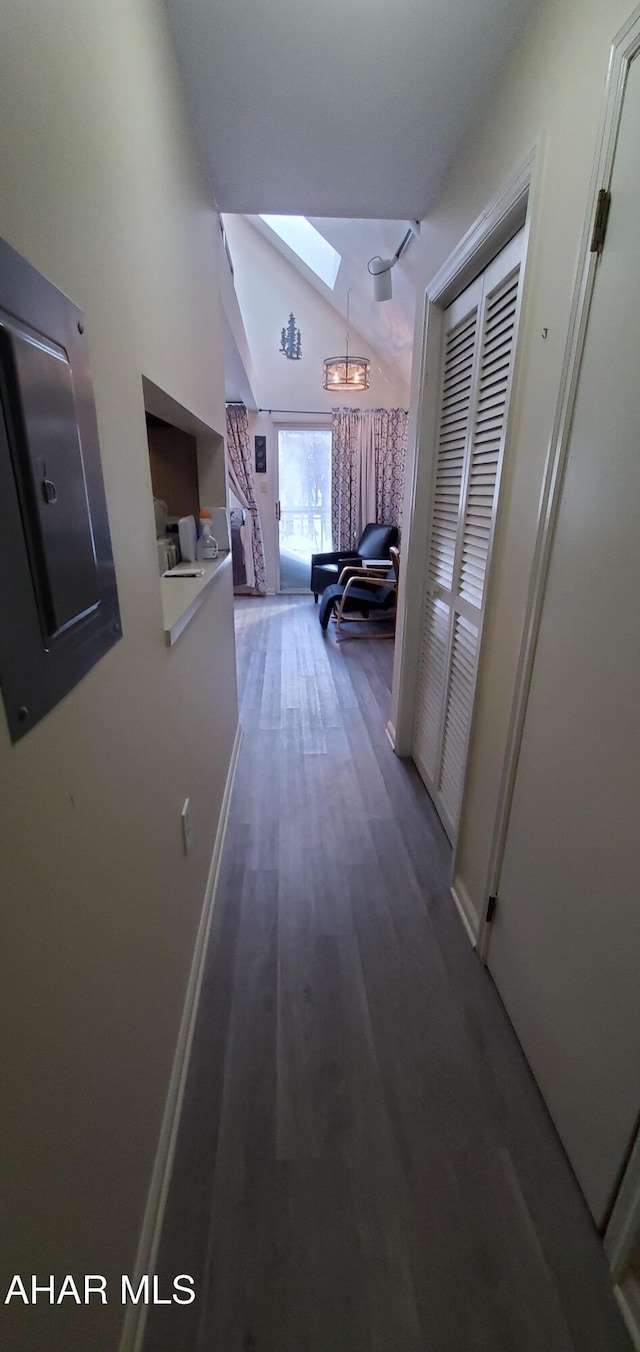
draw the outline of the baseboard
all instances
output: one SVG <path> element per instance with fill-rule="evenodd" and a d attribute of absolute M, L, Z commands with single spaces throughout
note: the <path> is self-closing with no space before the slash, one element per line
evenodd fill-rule
<path fill-rule="evenodd" d="M 385 731 L 394 752 L 396 751 L 396 730 L 394 725 L 390 720 L 386 722 Z"/>
<path fill-rule="evenodd" d="M 228 771 L 195 946 L 160 1134 L 136 1258 L 134 1288 L 143 1275 L 154 1273 L 164 1215 L 171 1177 L 203 974 L 233 785 L 242 737 L 242 729 L 238 724 Z M 146 1323 L 147 1307 L 143 1303 L 127 1306 L 118 1352 L 142 1352 Z"/>
<path fill-rule="evenodd" d="M 473 947 L 477 947 L 478 939 L 478 934 L 474 928 L 473 917 L 477 920 L 475 916 L 475 911 L 463 885 L 457 878 L 451 886 L 450 891 L 468 937 Z"/>

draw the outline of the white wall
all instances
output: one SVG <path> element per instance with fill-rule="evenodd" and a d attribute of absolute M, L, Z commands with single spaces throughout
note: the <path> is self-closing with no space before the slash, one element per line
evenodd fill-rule
<path fill-rule="evenodd" d="M 117 1275 L 132 1272 L 237 718 L 230 575 L 222 576 L 174 650 L 164 647 L 141 379 L 142 372 L 209 425 L 224 430 L 224 398 L 217 281 L 218 228 L 193 149 L 162 4 L 157 0 L 121 0 L 99 7 L 77 0 L 5 0 L 1 16 L 0 234 L 84 309 L 123 625 L 124 638 L 58 707 L 14 748 L 0 711 L 0 843 L 2 862 L 0 977 L 2 1072 L 0 1288 L 12 1273 Z M 106 1306 L 0 1307 L 1 1345 L 16 1352 L 41 1348 L 116 1348 L 123 1310 L 114 1298 Z M 188 860 L 182 854 L 179 809 L 188 794 L 194 813 L 195 845 Z"/>
<path fill-rule="evenodd" d="M 249 406 L 255 404 L 254 390 L 257 384 L 252 358 L 236 291 L 232 271 L 224 246 L 220 251 L 219 282 L 223 316 L 225 395 L 228 400 L 243 401 Z"/>
<path fill-rule="evenodd" d="M 481 662 L 467 785 L 458 844 L 456 883 L 478 913 L 484 898 L 487 868 L 533 552 L 539 496 L 558 397 L 571 302 L 612 38 L 631 12 L 629 0 L 548 0 L 533 9 L 524 35 L 506 63 L 488 107 L 449 172 L 439 200 L 414 248 L 421 252 L 423 289 L 488 202 L 499 194 L 503 184 L 537 142 L 538 164 L 532 197 L 530 253 L 527 267 L 511 426 Z M 415 671 L 417 663 L 417 613 L 413 611 L 406 633 L 406 669 Z M 415 359 L 411 403 L 414 440 L 420 364 Z M 398 704 L 399 678 L 398 644 L 392 720 L 402 726 Z M 420 345 L 425 305 L 417 306 L 416 341 Z M 402 727 L 402 746 L 406 751 L 411 729 Z M 416 597 L 415 579 L 409 578 L 408 596 Z"/>
<path fill-rule="evenodd" d="M 336 402 L 336 394 L 322 389 L 324 358 L 344 353 L 346 322 L 306 279 L 245 217 L 225 216 L 225 225 L 234 266 L 234 281 L 256 374 L 256 393 L 262 407 L 329 411 Z M 403 377 L 378 355 L 358 332 L 351 329 L 349 339 L 350 351 L 355 355 L 369 356 L 371 360 L 371 386 L 366 393 L 337 396 L 341 402 L 357 407 L 408 407 L 409 390 Z M 279 352 L 281 329 L 286 326 L 292 311 L 302 335 L 302 360 L 291 361 Z"/>

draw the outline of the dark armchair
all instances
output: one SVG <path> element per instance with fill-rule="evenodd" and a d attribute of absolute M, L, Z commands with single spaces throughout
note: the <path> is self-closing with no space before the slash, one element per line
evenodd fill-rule
<path fill-rule="evenodd" d="M 326 630 L 333 614 L 335 619 L 337 637 L 370 638 L 393 638 L 395 631 L 396 608 L 399 573 L 399 551 L 392 546 L 389 570 L 382 576 L 377 576 L 366 569 L 347 566 L 342 571 L 339 582 L 324 590 L 319 611 L 321 629 Z M 371 626 L 380 622 L 383 627 L 376 632 Z M 358 632 L 358 624 L 364 624 L 366 628 Z M 356 629 L 351 628 L 355 621 Z"/>
<path fill-rule="evenodd" d="M 374 523 L 368 523 L 365 528 L 355 550 L 345 550 L 313 554 L 311 560 L 311 587 L 316 604 L 320 595 L 329 586 L 338 582 L 343 567 L 347 564 L 357 566 L 365 560 L 390 558 L 390 549 L 397 544 L 398 532 L 397 527 Z"/>

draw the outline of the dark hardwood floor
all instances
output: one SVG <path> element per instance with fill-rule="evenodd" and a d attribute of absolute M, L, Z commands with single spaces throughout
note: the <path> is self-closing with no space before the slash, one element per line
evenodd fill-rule
<path fill-rule="evenodd" d="M 491 980 L 463 932 L 448 892 L 449 847 L 416 770 L 394 756 L 385 733 L 392 659 L 391 642 L 341 642 L 321 633 L 312 599 L 283 598 L 239 601 L 236 620 L 244 738 L 236 779 L 180 1135 L 159 1260 L 162 1286 L 183 1272 L 196 1278 L 195 1304 L 151 1309 L 144 1352 L 629 1352 L 630 1345 L 613 1299 L 605 1260 L 582 1198 Z"/>

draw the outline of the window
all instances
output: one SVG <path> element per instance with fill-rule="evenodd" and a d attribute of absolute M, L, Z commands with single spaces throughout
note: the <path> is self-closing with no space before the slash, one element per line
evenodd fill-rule
<path fill-rule="evenodd" d="M 330 428 L 308 427 L 284 428 L 278 431 L 279 538 L 280 591 L 309 591 L 311 557 L 313 553 L 331 549 L 331 455 L 332 433 Z"/>
<path fill-rule="evenodd" d="M 305 217 L 299 216 L 260 215 L 260 219 L 330 288 L 334 288 L 342 257 L 337 252 Z"/>

